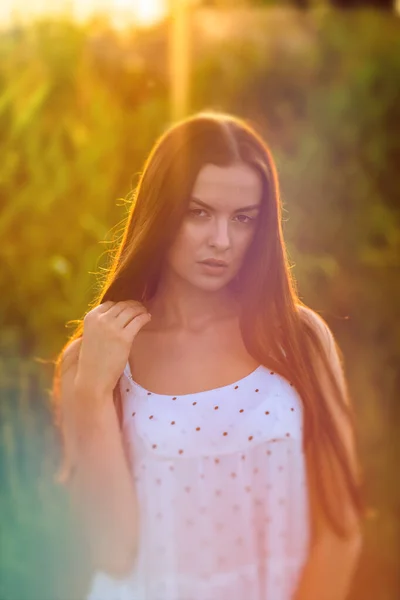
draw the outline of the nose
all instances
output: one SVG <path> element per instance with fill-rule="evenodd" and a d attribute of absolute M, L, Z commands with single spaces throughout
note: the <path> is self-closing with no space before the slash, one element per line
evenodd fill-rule
<path fill-rule="evenodd" d="M 221 218 L 213 220 L 210 224 L 209 245 L 214 248 L 221 252 L 222 252 L 230 248 L 231 244 L 229 228 L 229 222 L 225 219 Z"/>

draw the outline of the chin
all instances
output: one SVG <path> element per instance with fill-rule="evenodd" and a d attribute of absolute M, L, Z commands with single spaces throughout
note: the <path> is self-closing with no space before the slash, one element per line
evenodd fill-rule
<path fill-rule="evenodd" d="M 224 288 L 228 285 L 229 281 L 226 281 L 221 278 L 220 280 L 200 281 L 196 280 L 190 282 L 193 286 L 203 291 L 216 292 Z"/>

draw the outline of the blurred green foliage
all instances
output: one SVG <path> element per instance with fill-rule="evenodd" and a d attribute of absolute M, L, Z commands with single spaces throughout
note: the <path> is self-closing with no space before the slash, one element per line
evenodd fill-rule
<path fill-rule="evenodd" d="M 53 357 L 67 339 L 66 322 L 83 316 L 97 284 L 96 274 L 107 261 L 107 247 L 121 232 L 130 202 L 125 200 L 150 149 L 168 121 L 168 70 L 165 26 L 122 37 L 107 29 L 46 21 L 24 29 L 11 30 L 0 37 L 0 229 L 0 268 L 2 336 L 1 355 L 1 476 L 0 509 L 7 523 L 1 542 L 0 600 L 74 600 L 70 576 L 81 554 L 62 550 L 73 530 L 65 497 L 50 481 L 58 450 L 50 425 L 47 400 L 52 369 L 31 361 L 35 357 Z M 400 498 L 395 457 L 398 450 L 400 367 L 400 212 L 399 208 L 400 112 L 398 89 L 400 78 L 400 20 L 392 15 L 365 10 L 346 14 L 328 10 L 309 14 L 289 13 L 286 25 L 280 21 L 280 29 L 257 17 L 245 36 L 229 35 L 223 39 L 196 39 L 192 71 L 191 111 L 211 107 L 233 112 L 251 120 L 266 138 L 277 163 L 284 206 L 285 234 L 303 300 L 327 319 L 344 353 L 348 379 L 356 410 L 361 453 L 367 480 L 369 516 L 365 526 L 365 544 L 351 600 L 395 600 L 398 596 L 397 580 Z M 14 365 L 31 364 L 31 376 Z"/>

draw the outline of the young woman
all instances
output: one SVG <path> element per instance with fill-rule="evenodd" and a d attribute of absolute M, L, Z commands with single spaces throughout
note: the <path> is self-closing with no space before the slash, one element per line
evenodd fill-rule
<path fill-rule="evenodd" d="M 100 295 L 58 357 L 54 384 L 55 414 L 63 436 L 65 453 L 61 481 L 68 485 L 88 537 L 95 572 L 87 598 L 93 600 L 341 600 L 346 599 L 361 545 L 361 485 L 347 388 L 340 349 L 325 321 L 298 298 L 283 239 L 278 179 L 271 153 L 262 138 L 247 122 L 227 114 L 210 112 L 197 114 L 172 126 L 157 141 L 144 167 L 123 235 Z"/>

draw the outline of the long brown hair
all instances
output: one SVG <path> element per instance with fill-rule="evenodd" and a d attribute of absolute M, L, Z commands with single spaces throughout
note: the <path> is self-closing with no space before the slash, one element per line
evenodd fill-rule
<path fill-rule="evenodd" d="M 315 491 L 316 514 L 323 515 L 333 530 L 343 538 L 350 533 L 346 516 L 349 506 L 357 516 L 363 512 L 363 502 L 358 468 L 353 467 L 340 425 L 345 420 L 354 438 L 354 422 L 347 386 L 340 368 L 331 357 L 344 358 L 332 335 L 324 340 L 325 321 L 300 300 L 284 243 L 281 220 L 281 202 L 276 168 L 268 146 L 249 122 L 224 113 L 209 111 L 196 114 L 172 125 L 158 139 L 146 161 L 137 186 L 132 196 L 132 204 L 121 239 L 116 246 L 101 290 L 90 309 L 108 300 L 115 302 L 131 298 L 146 301 L 155 294 L 166 254 L 178 231 L 196 178 L 202 166 L 207 163 L 225 167 L 239 161 L 249 165 L 258 172 L 262 180 L 262 200 L 259 225 L 246 255 L 243 267 L 235 280 L 235 291 L 239 293 L 242 307 L 241 330 L 247 350 L 258 361 L 286 378 L 300 395 L 304 410 L 304 449 L 307 461 L 310 489 Z M 67 346 L 83 335 L 83 318 L 57 358 L 52 393 L 55 420 L 62 433 L 59 402 L 59 373 L 62 356 Z M 116 385 L 114 397 L 119 416 L 121 412 L 119 389 Z M 342 420 L 336 419 L 332 406 L 337 407 Z"/>

